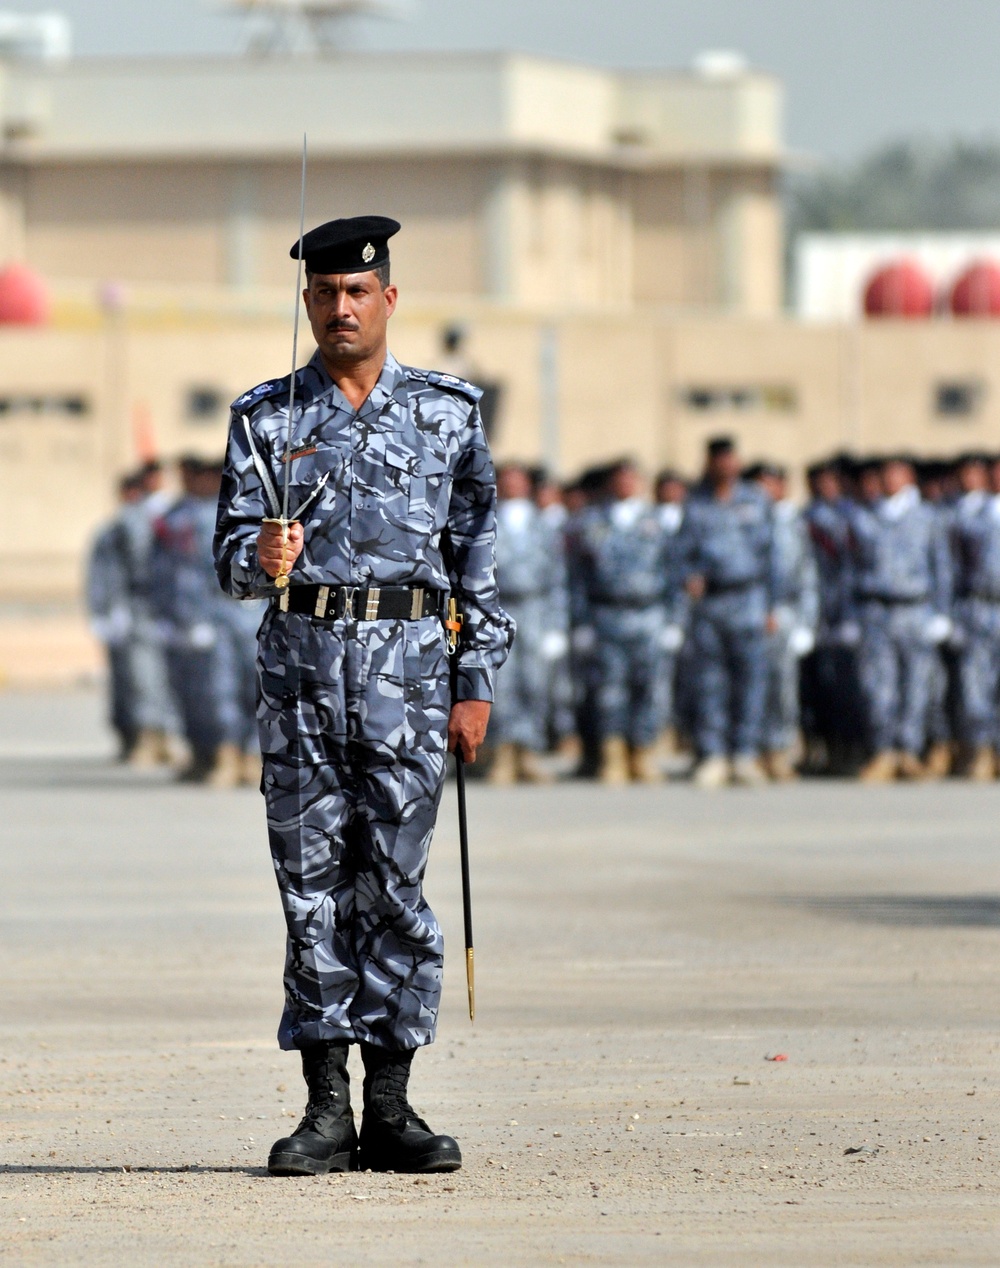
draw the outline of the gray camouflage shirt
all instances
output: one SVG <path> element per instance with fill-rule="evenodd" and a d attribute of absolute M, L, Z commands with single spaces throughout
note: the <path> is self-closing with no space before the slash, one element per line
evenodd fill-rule
<path fill-rule="evenodd" d="M 291 573 L 291 585 L 420 586 L 452 593 L 465 617 L 458 664 L 456 699 L 492 700 L 495 672 L 505 659 L 515 629 L 499 603 L 494 556 L 496 501 L 494 472 L 478 409 L 480 390 L 452 376 L 403 367 L 389 353 L 376 386 L 357 412 L 330 378 L 318 353 L 297 373 L 290 477 L 289 516 L 303 523 L 306 544 Z M 260 385 L 234 402 L 214 546 L 217 571 L 222 588 L 235 597 L 274 597 L 279 593 L 259 565 L 255 544 L 262 518 L 281 514 L 273 499 L 281 495 L 288 414 L 289 378 Z"/>

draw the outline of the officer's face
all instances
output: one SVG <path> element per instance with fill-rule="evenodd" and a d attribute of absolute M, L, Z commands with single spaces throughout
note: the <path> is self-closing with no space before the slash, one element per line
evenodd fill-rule
<path fill-rule="evenodd" d="M 315 339 L 325 361 L 334 366 L 349 366 L 369 360 L 385 349 L 387 323 L 396 305 L 397 289 L 391 285 L 383 289 L 376 273 L 313 275 L 304 294 L 306 309 Z"/>
<path fill-rule="evenodd" d="M 529 499 L 532 491 L 530 478 L 526 472 L 518 468 L 504 468 L 499 474 L 497 485 L 499 497 L 504 500 Z"/>
<path fill-rule="evenodd" d="M 840 480 L 836 472 L 831 470 L 825 470 L 816 474 L 812 482 L 814 494 L 819 499 L 832 502 L 838 499 L 841 494 L 841 485 Z"/>
<path fill-rule="evenodd" d="M 623 466 L 615 471 L 611 478 L 610 484 L 612 496 L 617 500 L 627 500 L 641 495 L 643 488 L 642 476 L 633 468 L 628 466 Z"/>
<path fill-rule="evenodd" d="M 709 480 L 714 483 L 724 483 L 738 480 L 741 469 L 741 465 L 739 457 L 735 450 L 725 450 L 708 456 L 707 469 Z"/>
<path fill-rule="evenodd" d="M 969 492 L 986 490 L 989 485 L 987 466 L 983 462 L 969 461 L 961 465 L 958 472 L 960 486 L 963 492 Z"/>
<path fill-rule="evenodd" d="M 908 464 L 903 462 L 889 462 L 884 467 L 882 473 L 882 483 L 887 496 L 893 496 L 904 488 L 915 483 L 915 474 L 912 467 Z"/>

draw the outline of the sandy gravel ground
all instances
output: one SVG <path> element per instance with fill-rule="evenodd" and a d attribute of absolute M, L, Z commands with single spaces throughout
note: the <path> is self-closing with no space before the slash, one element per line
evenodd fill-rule
<path fill-rule="evenodd" d="M 997 964 L 1000 947 L 1000 788 L 959 785 L 865 789 L 834 783 L 711 795 L 680 786 L 617 793 L 577 784 L 507 793 L 476 787 L 473 797 L 479 1012 L 474 1029 L 465 1017 L 456 835 L 449 788 L 428 886 L 452 947 L 440 1039 L 415 1065 L 414 1099 L 433 1124 L 460 1137 L 467 1165 L 456 1175 L 421 1178 L 359 1174 L 304 1181 L 269 1179 L 263 1167 L 270 1141 L 295 1125 L 304 1098 L 295 1059 L 276 1050 L 282 929 L 256 793 L 214 794 L 111 768 L 93 695 L 0 695 L 0 1259 L 25 1265 L 546 1264 L 996 1264 L 1000 1259 Z"/>

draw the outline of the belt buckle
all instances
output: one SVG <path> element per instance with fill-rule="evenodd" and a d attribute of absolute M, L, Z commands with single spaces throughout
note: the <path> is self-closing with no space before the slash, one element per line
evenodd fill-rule
<path fill-rule="evenodd" d="M 343 596 L 343 612 L 340 614 L 342 619 L 356 620 L 355 605 L 358 589 L 356 586 L 343 586 L 340 592 Z"/>

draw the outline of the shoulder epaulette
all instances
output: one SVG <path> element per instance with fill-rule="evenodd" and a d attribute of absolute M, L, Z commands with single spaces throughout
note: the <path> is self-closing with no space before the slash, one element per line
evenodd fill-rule
<path fill-rule="evenodd" d="M 287 397 L 289 389 L 289 382 L 290 376 L 286 376 L 282 379 L 267 381 L 249 390 L 234 401 L 231 408 L 237 411 L 242 411 L 269 397 L 281 395 L 282 391 Z"/>
<path fill-rule="evenodd" d="M 425 370 L 407 366 L 402 368 L 408 380 L 420 383 L 424 383 L 463 396 L 474 404 L 479 402 L 483 395 L 483 389 L 457 376 L 442 372 Z"/>

